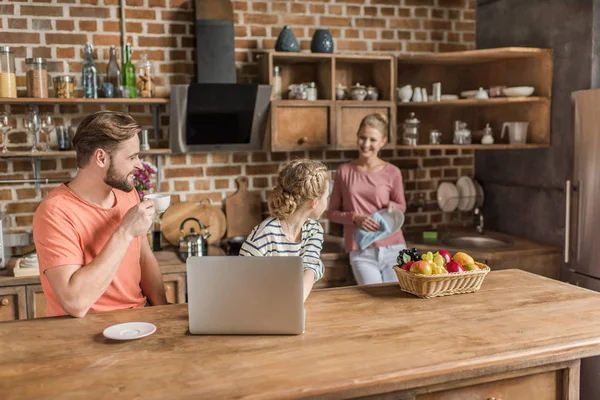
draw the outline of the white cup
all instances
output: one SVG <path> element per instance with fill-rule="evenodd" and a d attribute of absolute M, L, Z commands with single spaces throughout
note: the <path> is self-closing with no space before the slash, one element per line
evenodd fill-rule
<path fill-rule="evenodd" d="M 170 206 L 171 196 L 170 194 L 158 193 L 148 194 L 144 196 L 145 199 L 149 199 L 153 201 L 156 214 L 161 214 L 165 212 L 168 208 Z"/>

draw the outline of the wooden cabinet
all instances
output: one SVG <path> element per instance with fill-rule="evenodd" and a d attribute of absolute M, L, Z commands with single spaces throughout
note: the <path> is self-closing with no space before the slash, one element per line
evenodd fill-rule
<path fill-rule="evenodd" d="M 435 128 L 442 133 L 442 145 L 452 145 L 454 121 L 465 121 L 475 139 L 471 148 L 481 149 L 492 148 L 537 148 L 550 146 L 550 115 L 552 80 L 553 71 L 552 50 L 533 48 L 500 48 L 446 53 L 399 56 L 397 60 L 397 82 L 400 87 L 407 85 L 423 88 L 431 95 L 433 82 L 441 82 L 442 94 L 460 95 L 461 92 L 481 88 L 488 89 L 495 86 L 529 86 L 534 87 L 533 95 L 528 97 L 496 97 L 482 100 L 460 98 L 456 100 L 436 102 L 431 101 L 418 103 L 408 102 L 398 102 L 398 127 L 413 112 L 420 121 L 419 130 L 419 143 L 426 146 L 429 142 L 429 132 Z M 501 139 L 502 123 L 511 121 L 529 121 L 527 143 L 523 145 L 508 144 L 508 135 Z M 480 133 L 488 122 L 491 126 L 495 144 L 491 147 L 480 144 Z M 399 134 L 400 144 L 402 135 L 400 130 Z"/>
<path fill-rule="evenodd" d="M 526 270 L 528 272 L 554 279 L 559 280 L 560 276 L 560 268 L 562 261 L 562 255 L 558 252 L 553 252 L 546 254 L 541 254 L 518 257 L 509 257 L 501 259 L 485 260 L 485 263 L 490 266 L 493 270 L 501 270 L 514 268 Z"/>
<path fill-rule="evenodd" d="M 46 298 L 43 292 L 41 285 L 29 285 L 26 287 L 27 299 L 27 318 L 30 319 L 38 318 L 42 318 L 46 316 Z"/>
<path fill-rule="evenodd" d="M 166 297 L 168 302 L 174 304 L 179 304 L 187 302 L 186 296 L 185 277 L 185 273 L 174 273 L 170 274 L 163 274 L 163 282 L 165 290 Z"/>
<path fill-rule="evenodd" d="M 10 321 L 14 320 L 27 319 L 26 300 L 25 289 L 22 285 L 17 287 L 6 287 L 0 288 L 0 321 Z"/>
<path fill-rule="evenodd" d="M 270 52 L 263 55 L 259 60 L 259 72 L 261 82 L 273 85 L 272 71 L 274 66 L 280 67 L 282 79 L 282 100 L 276 100 L 272 97 L 270 122 L 267 137 L 271 138 L 266 147 L 273 152 L 318 149 L 354 149 L 356 145 L 356 135 L 360 122 L 364 116 L 376 112 L 386 115 L 390 121 L 390 129 L 388 133 L 389 147 L 394 147 L 396 143 L 396 133 L 394 91 L 394 58 L 390 55 L 344 55 Z M 318 90 L 318 101 L 292 100 L 288 98 L 288 85 L 315 82 Z M 378 90 L 380 98 L 376 100 L 350 101 L 349 88 L 357 83 L 363 86 L 375 86 Z M 336 100 L 335 89 L 339 83 L 348 89 L 347 99 Z"/>

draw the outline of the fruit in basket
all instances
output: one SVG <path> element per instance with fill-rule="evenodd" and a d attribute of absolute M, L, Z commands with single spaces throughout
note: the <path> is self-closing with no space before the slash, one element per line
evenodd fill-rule
<path fill-rule="evenodd" d="M 404 263 L 401 267 L 401 268 L 407 271 L 411 271 L 410 270 L 411 265 L 415 263 L 414 261 L 410 261 L 406 263 Z"/>
<path fill-rule="evenodd" d="M 430 264 L 426 261 L 422 260 L 423 261 L 418 261 L 413 263 L 410 267 L 410 272 L 417 273 L 415 274 L 431 275 L 432 273 L 432 268 Z"/>
<path fill-rule="evenodd" d="M 467 264 L 474 264 L 475 262 L 473 258 L 469 255 L 463 252 L 457 252 L 453 257 L 453 261 L 457 262 L 463 266 Z"/>
<path fill-rule="evenodd" d="M 430 251 L 421 255 L 421 259 L 430 263 L 433 262 L 434 256 L 432 252 Z"/>
<path fill-rule="evenodd" d="M 455 261 L 452 261 L 446 264 L 446 269 L 448 272 L 449 273 L 464 272 L 464 270 L 465 270 L 461 264 Z"/>
<path fill-rule="evenodd" d="M 444 257 L 438 253 L 435 253 L 433 256 L 433 263 L 435 263 L 437 265 L 442 267 L 447 263 Z"/>
<path fill-rule="evenodd" d="M 450 253 L 448 251 L 441 249 L 436 252 L 439 254 L 445 259 L 445 264 L 446 264 L 452 261 L 452 257 Z"/>
<path fill-rule="evenodd" d="M 398 265 L 402 265 L 409 262 L 410 261 L 417 261 L 421 260 L 421 259 L 416 248 L 411 248 L 413 249 L 401 249 L 397 257 L 397 263 Z"/>
<path fill-rule="evenodd" d="M 435 264 L 431 264 L 432 266 L 432 274 L 436 274 L 434 275 L 441 274 L 447 274 L 448 272 L 443 266 L 439 265 Z"/>
<path fill-rule="evenodd" d="M 477 270 L 479 269 L 477 265 L 473 263 L 469 263 L 464 265 L 464 269 L 467 271 Z"/>

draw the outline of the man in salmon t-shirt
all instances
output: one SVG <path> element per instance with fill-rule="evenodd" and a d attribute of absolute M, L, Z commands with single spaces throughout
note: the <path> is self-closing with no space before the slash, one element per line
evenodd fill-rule
<path fill-rule="evenodd" d="M 140 201 L 133 185 L 133 173 L 143 167 L 138 157 L 140 150 L 138 134 L 142 127 L 128 114 L 109 111 L 100 111 L 87 117 L 81 122 L 73 139 L 79 169 L 74 179 L 52 191 L 43 199 L 34 216 L 33 233 L 39 263 L 41 284 L 47 300 L 46 316 L 69 315 L 82 318 L 88 311 L 95 312 L 144 307 L 148 301 L 152 305 L 167 305 L 160 268 L 145 236 L 151 225 L 154 209 L 152 200 Z"/>

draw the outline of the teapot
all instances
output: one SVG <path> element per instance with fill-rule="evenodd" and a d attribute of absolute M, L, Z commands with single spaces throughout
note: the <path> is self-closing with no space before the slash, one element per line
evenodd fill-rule
<path fill-rule="evenodd" d="M 191 256 L 206 256 L 208 253 L 208 244 L 207 240 L 211 234 L 207 231 L 207 227 L 202 224 L 198 219 L 191 217 L 186 219 L 181 223 L 180 228 L 181 235 L 178 241 L 178 251 L 180 259 L 184 262 L 186 262 L 187 258 Z M 194 227 L 190 228 L 190 234 L 184 235 L 184 224 L 189 221 L 194 221 L 199 225 L 200 232 L 195 231 Z"/>

